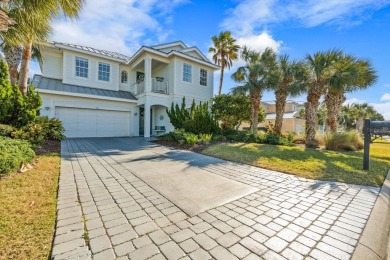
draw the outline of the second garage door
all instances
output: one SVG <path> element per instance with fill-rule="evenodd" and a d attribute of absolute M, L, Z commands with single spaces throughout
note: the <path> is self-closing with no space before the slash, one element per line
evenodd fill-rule
<path fill-rule="evenodd" d="M 70 108 L 64 107 L 56 107 L 56 117 L 61 120 L 65 129 L 65 133 L 66 137 L 112 137 L 129 136 L 131 124 L 130 123 L 130 112 L 126 111 L 101 110 L 93 109 Z"/>

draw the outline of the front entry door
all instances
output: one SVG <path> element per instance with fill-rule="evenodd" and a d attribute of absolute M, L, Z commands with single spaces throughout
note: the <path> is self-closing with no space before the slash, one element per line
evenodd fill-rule
<path fill-rule="evenodd" d="M 144 107 L 140 107 L 139 110 L 140 108 L 139 127 L 139 134 L 140 136 L 144 136 Z M 152 135 L 152 119 L 153 115 L 152 111 L 153 111 L 151 107 L 150 112 L 150 135 Z"/>

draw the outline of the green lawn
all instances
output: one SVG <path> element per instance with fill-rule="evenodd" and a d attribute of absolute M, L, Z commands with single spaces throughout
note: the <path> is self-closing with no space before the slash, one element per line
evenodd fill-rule
<path fill-rule="evenodd" d="M 56 196 L 58 183 L 59 167 L 60 159 L 57 154 L 52 156 L 39 156 L 37 165 L 31 170 L 27 172 L 19 174 L 11 174 L 0 179 L 0 259 L 48 259 L 50 253 L 55 224 L 56 214 Z"/>
<path fill-rule="evenodd" d="M 363 156 L 363 151 L 351 152 L 339 152 L 309 149 L 298 147 L 279 146 L 250 143 L 240 143 L 228 144 L 228 143 L 211 146 L 202 152 L 203 154 L 264 168 L 283 172 L 311 179 L 336 181 L 355 184 L 375 186 L 381 186 L 387 174 L 390 167 L 390 143 L 382 140 L 376 140 L 371 146 L 370 169 L 368 172 L 362 170 Z"/>

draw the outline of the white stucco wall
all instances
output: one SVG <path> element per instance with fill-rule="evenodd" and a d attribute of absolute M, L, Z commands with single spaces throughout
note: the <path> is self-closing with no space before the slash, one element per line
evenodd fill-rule
<path fill-rule="evenodd" d="M 97 88 L 113 90 L 119 90 L 119 82 L 120 78 L 119 73 L 119 63 L 117 62 L 80 53 L 65 50 L 63 54 L 63 83 L 68 84 Z M 76 60 L 76 56 L 79 57 L 88 59 L 89 64 L 88 67 L 88 78 L 78 77 L 76 76 L 75 67 Z M 98 80 L 98 66 L 99 62 L 110 64 L 110 76 L 109 81 L 104 81 Z"/>
<path fill-rule="evenodd" d="M 43 55 L 43 59 L 42 74 L 47 77 L 52 78 L 58 79 L 62 79 L 63 63 L 63 58 L 61 53 L 48 52 L 44 52 Z"/>

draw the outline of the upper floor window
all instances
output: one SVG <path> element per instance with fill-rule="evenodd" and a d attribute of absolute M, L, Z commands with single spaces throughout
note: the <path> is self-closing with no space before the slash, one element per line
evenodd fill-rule
<path fill-rule="evenodd" d="M 127 71 L 124 71 L 124 69 L 121 73 L 121 83 L 127 83 L 128 81 L 128 75 Z"/>
<path fill-rule="evenodd" d="M 81 77 L 88 78 L 88 59 L 83 58 L 79 57 L 76 57 L 76 76 Z"/>
<path fill-rule="evenodd" d="M 99 62 L 98 69 L 98 80 L 107 81 L 111 80 L 110 79 L 110 64 L 105 63 L 101 62 Z"/>
<path fill-rule="evenodd" d="M 184 62 L 183 67 L 183 81 L 190 82 L 192 82 L 192 65 L 186 64 Z"/>
<path fill-rule="evenodd" d="M 203 69 L 200 69 L 200 85 L 207 86 L 207 70 Z"/>

